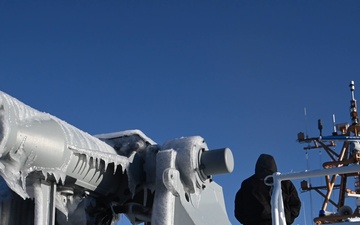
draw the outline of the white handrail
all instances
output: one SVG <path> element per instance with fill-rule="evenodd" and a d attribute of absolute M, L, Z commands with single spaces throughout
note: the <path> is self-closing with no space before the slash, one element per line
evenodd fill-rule
<path fill-rule="evenodd" d="M 271 200 L 272 212 L 272 225 L 286 225 L 285 215 L 281 191 L 281 181 L 286 180 L 293 180 L 305 178 L 318 177 L 327 175 L 342 174 L 360 172 L 360 165 L 356 164 L 351 164 L 351 165 L 340 167 L 326 169 L 322 169 L 306 171 L 283 174 L 277 172 L 265 178 L 265 181 L 272 176 L 273 180 L 273 191 Z"/>

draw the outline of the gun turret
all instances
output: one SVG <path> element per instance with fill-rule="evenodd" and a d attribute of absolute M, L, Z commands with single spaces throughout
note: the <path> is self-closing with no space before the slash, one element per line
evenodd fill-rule
<path fill-rule="evenodd" d="M 32 108 L 0 91 L 0 173 L 9 188 L 23 199 L 34 199 L 34 225 L 71 224 L 108 224 L 117 219 L 119 213 L 125 214 L 133 224 L 144 223 L 153 225 L 202 224 L 230 224 L 225 208 L 221 187 L 212 180 L 212 175 L 232 172 L 234 165 L 232 153 L 228 148 L 209 150 L 203 138 L 198 136 L 175 139 L 167 142 L 161 146 L 156 143 L 139 130 L 133 130 L 92 136 L 50 114 L 41 112 Z M 0 218 L 1 224 L 19 225 L 15 222 L 6 222 Z M 1 204 L 0 212 L 6 210 L 6 204 Z"/>

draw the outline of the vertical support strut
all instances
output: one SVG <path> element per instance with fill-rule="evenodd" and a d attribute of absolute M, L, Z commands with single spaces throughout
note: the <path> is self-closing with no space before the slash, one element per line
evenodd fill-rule
<path fill-rule="evenodd" d="M 156 166 L 157 164 L 156 173 L 156 192 L 153 207 L 154 205 L 152 215 L 151 224 L 158 225 L 174 225 L 175 203 L 175 195 L 167 187 L 172 185 L 165 185 L 169 183 L 169 179 L 163 179 L 166 178 L 172 178 L 171 174 L 167 173 L 167 171 L 175 170 L 175 162 L 177 153 L 173 150 L 164 150 L 157 153 Z M 163 176 L 167 174 L 171 176 Z"/>
<path fill-rule="evenodd" d="M 39 180 L 38 182 L 34 183 L 35 206 L 35 210 L 34 225 L 54 225 L 55 223 L 55 201 L 56 187 L 56 183 L 54 182 L 48 182 Z"/>

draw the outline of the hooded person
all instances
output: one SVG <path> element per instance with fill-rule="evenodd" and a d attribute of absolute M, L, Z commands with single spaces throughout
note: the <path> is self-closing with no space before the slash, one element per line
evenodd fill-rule
<path fill-rule="evenodd" d="M 237 193 L 235 199 L 235 216 L 240 223 L 246 225 L 272 225 L 271 196 L 271 187 L 264 183 L 264 178 L 267 176 L 277 172 L 277 166 L 273 156 L 266 154 L 261 154 L 256 163 L 255 170 L 255 174 L 243 181 L 240 188 Z M 301 202 L 298 196 L 297 190 L 291 181 L 287 180 L 281 182 L 282 189 L 282 193 L 284 205 L 286 221 L 287 225 L 289 225 L 293 223 L 295 219 L 299 214 L 301 206 Z"/>

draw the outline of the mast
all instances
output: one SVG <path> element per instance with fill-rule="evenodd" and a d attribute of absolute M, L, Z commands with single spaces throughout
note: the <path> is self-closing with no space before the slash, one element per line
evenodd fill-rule
<path fill-rule="evenodd" d="M 356 164 L 360 164 L 360 139 L 359 135 L 360 127 L 357 109 L 357 103 L 355 97 L 355 82 L 351 81 L 349 86 L 351 95 L 350 106 L 350 112 L 351 126 L 347 123 L 335 124 L 335 115 L 333 115 L 333 130 L 331 136 L 323 136 L 323 130 L 322 121 L 318 119 L 318 128 L 321 134 L 317 137 L 305 137 L 302 132 L 298 134 L 298 141 L 301 143 L 305 143 L 308 145 L 303 149 L 307 151 L 313 149 L 323 148 L 330 158 L 330 161 L 324 162 L 322 166 L 325 170 L 350 166 Z M 339 220 L 339 219 L 360 216 L 360 171 L 358 172 L 340 174 L 329 174 L 325 176 L 326 186 L 313 186 L 306 181 L 305 180 L 301 182 L 301 187 L 303 191 L 308 191 L 313 190 L 322 196 L 324 200 L 319 213 L 319 217 L 313 219 L 318 224 L 329 224 Z M 351 207 L 345 205 L 345 201 L 346 197 L 351 197 L 356 198 L 356 207 L 353 214 Z M 355 187 L 351 188 L 347 187 L 347 182 L 349 177 L 354 177 L 355 181 Z M 327 210 L 329 203 L 337 208 L 336 217 L 334 213 L 328 213 Z M 339 189 L 338 201 L 333 200 L 332 198 L 335 189 Z M 336 143 L 340 143 L 342 143 L 341 149 L 339 153 L 335 151 Z M 336 178 L 340 178 L 340 181 Z"/>

